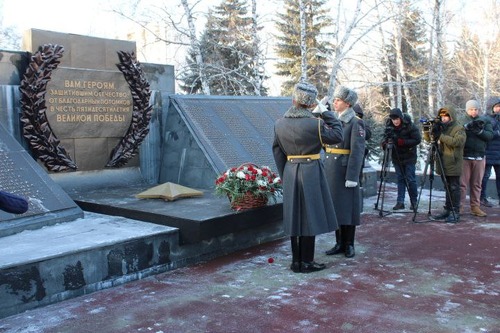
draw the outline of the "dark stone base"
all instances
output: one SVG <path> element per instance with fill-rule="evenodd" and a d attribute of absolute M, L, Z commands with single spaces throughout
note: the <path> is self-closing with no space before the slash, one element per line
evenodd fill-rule
<path fill-rule="evenodd" d="M 277 222 L 282 222 L 282 204 L 280 203 L 259 208 L 246 210 L 237 212 L 232 210 L 228 199 L 215 196 L 213 190 L 201 190 L 204 196 L 191 198 L 183 198 L 172 201 L 166 201 L 162 199 L 137 199 L 136 195 L 154 186 L 143 182 L 137 169 L 132 168 L 121 170 L 103 171 L 99 173 L 76 173 L 69 175 L 61 175 L 54 178 L 68 194 L 83 210 L 107 215 L 120 216 L 141 221 L 179 228 L 180 245 L 194 244 L 220 236 L 245 230 L 249 230 Z"/>
<path fill-rule="evenodd" d="M 204 261 L 284 237 L 282 222 L 282 205 L 278 204 L 237 212 L 231 210 L 228 199 L 217 197 L 206 191 L 203 197 L 181 199 L 170 202 L 159 199 L 136 199 L 135 195 L 151 187 L 134 177 L 136 171 L 131 169 L 111 173 L 73 174 L 53 177 L 85 212 L 85 217 L 74 221 L 55 225 L 27 233 L 21 233 L 2 238 L 0 245 L 0 298 L 2 302 L 0 318 L 38 307 L 114 286 L 151 275 Z M 101 183 L 105 187 L 96 187 L 93 182 Z"/>
<path fill-rule="evenodd" d="M 177 245 L 177 229 L 136 221 L 87 213 L 85 218 L 24 233 L 3 237 L 0 246 L 0 296 L 2 303 L 0 310 L 0 318 L 34 308 L 81 295 L 166 270 L 173 265 L 171 253 Z"/>

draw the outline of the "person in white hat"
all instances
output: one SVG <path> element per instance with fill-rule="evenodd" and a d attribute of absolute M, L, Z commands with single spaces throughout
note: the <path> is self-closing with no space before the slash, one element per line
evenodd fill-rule
<path fill-rule="evenodd" d="M 342 123 L 343 131 L 343 142 L 333 145 L 327 145 L 325 149 L 325 167 L 327 174 L 327 179 L 340 228 L 335 232 L 336 244 L 329 250 L 324 253 L 328 255 L 343 254 L 350 259 L 355 256 L 354 242 L 356 226 L 361 224 L 360 176 L 365 152 L 365 125 L 363 121 L 355 112 L 352 107 L 356 104 L 358 98 L 356 92 L 344 86 L 340 86 L 334 94 L 333 107 Z"/>

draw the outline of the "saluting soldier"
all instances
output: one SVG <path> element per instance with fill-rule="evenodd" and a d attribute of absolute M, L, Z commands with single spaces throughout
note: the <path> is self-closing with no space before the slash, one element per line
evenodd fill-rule
<path fill-rule="evenodd" d="M 342 141 L 342 127 L 335 114 L 321 105 L 321 116 L 317 118 L 312 114 L 312 110 L 317 104 L 317 90 L 312 84 L 301 82 L 295 86 L 293 96 L 293 106 L 275 124 L 275 134 L 273 146 L 273 153 L 277 168 L 283 184 L 283 214 L 284 232 L 291 237 L 292 260 L 291 271 L 298 273 L 307 273 L 322 270 L 327 266 L 314 261 L 315 235 L 331 232 L 338 228 L 337 221 L 326 179 L 323 162 L 320 158 L 320 154 L 323 144 L 334 144 Z"/>
<path fill-rule="evenodd" d="M 325 166 L 329 188 L 333 199 L 333 203 L 340 228 L 335 233 L 336 245 L 326 252 L 327 255 L 345 254 L 346 257 L 350 258 L 355 256 L 354 242 L 356 225 L 360 225 L 361 206 L 360 193 L 360 178 L 365 152 L 365 126 L 363 121 L 355 112 L 352 107 L 356 104 L 358 98 L 356 92 L 344 86 L 339 86 L 334 95 L 333 106 L 343 127 L 343 141 L 338 144 L 325 146 Z"/>

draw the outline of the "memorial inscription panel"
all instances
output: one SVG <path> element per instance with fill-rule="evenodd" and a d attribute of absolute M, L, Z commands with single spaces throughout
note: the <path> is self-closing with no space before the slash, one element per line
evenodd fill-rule
<path fill-rule="evenodd" d="M 19 232 L 25 229 L 33 229 L 47 225 L 70 220 L 83 216 L 83 212 L 67 194 L 59 187 L 7 131 L 0 124 L 0 189 L 26 198 L 29 202 L 29 207 L 26 213 L 17 215 L 8 213 L 0 210 L 0 237 Z"/>
<path fill-rule="evenodd" d="M 121 72 L 88 70 L 68 68 L 58 68 L 53 74 L 46 93 L 47 118 L 53 131 L 59 139 L 122 137 L 126 132 L 131 122 L 133 105 L 130 89 Z"/>
<path fill-rule="evenodd" d="M 230 167 L 237 166 L 245 162 L 252 162 L 259 165 L 267 165 L 276 170 L 271 148 L 274 135 L 274 122 L 283 115 L 292 102 L 285 98 L 261 98 L 257 100 L 250 98 L 205 98 L 201 100 L 197 97 L 191 97 L 185 96 L 176 98 L 178 103 L 207 152 L 211 155 L 219 173 Z"/>

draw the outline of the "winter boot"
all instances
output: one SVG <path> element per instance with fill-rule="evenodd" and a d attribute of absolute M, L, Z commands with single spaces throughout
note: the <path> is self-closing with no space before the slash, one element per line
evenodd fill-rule
<path fill-rule="evenodd" d="M 355 226 L 349 226 L 351 225 L 347 226 L 342 226 L 343 228 L 341 232 L 345 235 L 344 239 L 345 247 L 345 257 L 350 258 L 354 257 L 355 255 L 354 241 L 355 235 Z"/>
<path fill-rule="evenodd" d="M 433 217 L 433 218 L 437 220 L 441 220 L 445 219 L 449 217 L 451 213 L 451 211 L 447 209 L 446 208 L 443 212 Z"/>
<path fill-rule="evenodd" d="M 345 253 L 345 247 L 343 244 L 341 236 L 341 232 L 339 229 L 335 231 L 336 245 L 329 250 L 325 251 L 325 254 L 328 255 L 335 255 Z"/>
<path fill-rule="evenodd" d="M 459 212 L 454 212 L 456 213 L 451 212 L 450 214 L 445 220 L 446 223 L 458 223 L 459 221 L 460 216 Z"/>
<path fill-rule="evenodd" d="M 404 203 L 398 202 L 397 203 L 393 208 L 393 210 L 400 210 L 405 209 L 405 207 Z"/>
<path fill-rule="evenodd" d="M 301 260 L 301 256 L 299 242 L 299 237 L 293 236 L 291 238 L 292 259 L 292 263 L 290 267 L 291 270 L 295 273 L 299 273 L 301 268 L 300 262 Z"/>
<path fill-rule="evenodd" d="M 301 250 L 301 264 L 300 273 L 308 273 L 317 271 L 322 270 L 326 268 L 325 264 L 316 263 L 314 260 L 315 244 L 315 236 L 301 236 L 299 241 Z"/>
<path fill-rule="evenodd" d="M 485 217 L 488 215 L 477 206 L 473 206 L 472 208 L 471 206 L 471 214 L 475 216 L 481 217 Z"/>
<path fill-rule="evenodd" d="M 481 198 L 480 203 L 481 206 L 484 206 L 489 208 L 493 207 L 493 204 L 489 202 L 486 198 Z"/>

